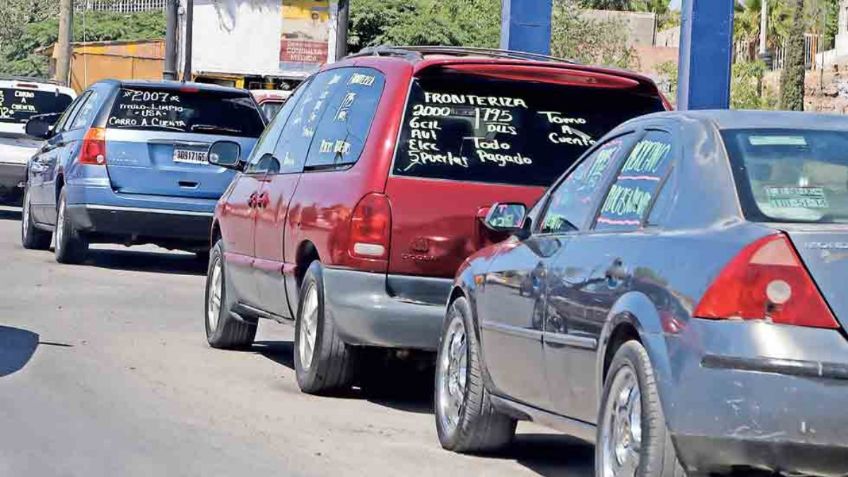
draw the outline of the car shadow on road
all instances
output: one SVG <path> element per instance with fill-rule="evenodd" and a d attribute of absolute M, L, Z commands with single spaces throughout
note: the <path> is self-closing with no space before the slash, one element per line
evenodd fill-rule
<path fill-rule="evenodd" d="M 554 434 L 519 433 L 508 449 L 492 458 L 512 460 L 542 476 L 549 477 L 566 475 L 572 477 L 592 476 L 594 472 L 594 446 L 590 444 L 570 436 Z"/>
<path fill-rule="evenodd" d="M 249 350 L 261 355 L 268 359 L 288 368 L 294 371 L 293 350 L 293 343 L 290 341 L 256 341 Z"/>
<path fill-rule="evenodd" d="M 16 372 L 23 368 L 30 360 L 39 344 L 39 335 L 30 331 L 6 326 L 0 326 L 0 378 L 7 376 Z"/>
<path fill-rule="evenodd" d="M 20 209 L 14 208 L 0 207 L 0 220 L 20 221 L 22 216 Z"/>
<path fill-rule="evenodd" d="M 158 252 L 127 250 L 99 249 L 90 249 L 83 265 L 109 269 L 131 271 L 201 276 L 207 273 L 207 263 L 190 254 L 180 254 L 168 252 Z"/>

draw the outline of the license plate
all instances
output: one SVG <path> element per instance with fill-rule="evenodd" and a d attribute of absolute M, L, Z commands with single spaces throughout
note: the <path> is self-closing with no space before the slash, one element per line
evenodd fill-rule
<path fill-rule="evenodd" d="M 173 153 L 173 162 L 197 164 L 207 164 L 207 151 L 203 151 L 184 149 L 175 149 Z"/>

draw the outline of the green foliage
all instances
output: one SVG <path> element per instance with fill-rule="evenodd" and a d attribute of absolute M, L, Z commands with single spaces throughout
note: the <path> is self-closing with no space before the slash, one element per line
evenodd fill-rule
<path fill-rule="evenodd" d="M 636 11 L 651 12 L 659 14 L 664 14 L 668 12 L 670 8 L 670 0 L 581 0 L 580 5 L 584 8 L 607 10 L 619 10 Z"/>
<path fill-rule="evenodd" d="M 352 0 L 350 10 L 350 26 L 349 41 L 352 52 L 365 47 L 384 44 L 403 45 L 431 45 L 496 47 L 499 41 L 500 17 L 500 0 L 459 0 L 448 2 L 436 0 Z"/>
<path fill-rule="evenodd" d="M 77 12 L 74 17 L 74 42 L 122 40 L 126 41 L 158 39 L 165 37 L 165 20 L 162 12 L 156 11 L 132 14 L 123 14 L 108 12 Z M 18 37 L 4 42 L 0 51 L 0 73 L 20 75 L 46 76 L 47 72 L 48 60 L 46 56 L 36 52 L 37 49 L 53 45 L 58 40 L 58 19 L 54 16 L 45 20 L 26 24 Z"/>
<path fill-rule="evenodd" d="M 753 61 L 751 62 L 738 62 L 733 65 L 732 69 L 731 92 L 731 107 L 735 109 L 773 109 L 776 105 L 776 99 L 772 93 L 764 88 L 763 84 L 763 80 L 766 70 L 765 64 L 761 61 Z"/>
<path fill-rule="evenodd" d="M 676 61 L 668 61 L 657 65 L 656 70 L 663 82 L 667 83 L 667 95 L 670 101 L 676 103 L 677 92 L 678 88 L 678 65 Z"/>
<path fill-rule="evenodd" d="M 804 4 L 803 0 L 796 0 L 797 4 L 793 16 L 793 25 L 786 43 L 784 63 L 780 81 L 781 86 L 780 105 L 781 109 L 797 111 L 803 111 L 804 107 L 805 71 L 805 64 L 804 37 L 805 25 L 803 20 Z"/>
<path fill-rule="evenodd" d="M 571 59 L 588 64 L 595 64 L 625 68 L 633 66 L 635 58 L 635 53 L 627 44 L 627 30 L 620 21 L 612 20 L 598 20 L 581 15 L 578 0 L 555 0 L 553 8 L 552 42 L 551 47 L 553 55 Z"/>

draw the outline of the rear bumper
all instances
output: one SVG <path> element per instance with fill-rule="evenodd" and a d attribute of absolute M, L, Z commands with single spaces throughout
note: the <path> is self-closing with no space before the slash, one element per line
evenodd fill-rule
<path fill-rule="evenodd" d="M 408 287 L 417 283 L 420 289 L 426 290 L 427 301 L 419 301 L 390 294 L 388 290 L 389 281 L 386 274 L 327 268 L 323 272 L 325 292 L 325 311 L 333 318 L 342 339 L 347 344 L 434 351 L 437 346 L 452 280 L 426 277 L 406 277 L 398 278 Z"/>
<path fill-rule="evenodd" d="M 755 323 L 714 322 L 694 319 L 681 334 L 668 338 L 671 382 L 660 383 L 663 404 L 681 461 L 693 473 L 725 472 L 732 469 L 755 469 L 809 475 L 848 475 L 848 413 L 844 410 L 848 397 L 848 342 L 839 331 Z"/>
<path fill-rule="evenodd" d="M 25 179 L 26 173 L 26 164 L 4 162 L 0 161 L 0 195 L 5 195 L 11 192 L 16 192 Z"/>
<path fill-rule="evenodd" d="M 124 237 L 136 242 L 153 242 L 172 241 L 176 243 L 208 243 L 209 232 L 211 228 L 212 218 L 211 214 L 201 213 L 179 212 L 157 209 L 139 209 L 92 205 L 70 205 L 67 210 L 76 229 L 90 235 L 95 241 L 100 238 L 110 241 Z"/>

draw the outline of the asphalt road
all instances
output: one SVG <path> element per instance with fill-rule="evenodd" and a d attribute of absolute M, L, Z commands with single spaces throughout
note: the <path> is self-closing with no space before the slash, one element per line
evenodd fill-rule
<path fill-rule="evenodd" d="M 530 424 L 519 424 L 519 436 L 511 449 L 502 455 L 478 457 L 454 455 L 439 448 L 433 421 L 429 380 L 426 374 L 396 382 L 401 392 L 375 398 L 355 389 L 345 397 L 319 398 L 299 393 L 293 372 L 291 327 L 261 322 L 257 342 L 249 352 L 228 352 L 209 349 L 203 336 L 202 309 L 205 267 L 190 256 L 149 247 L 96 247 L 85 266 L 59 266 L 50 252 L 25 251 L 19 244 L 19 209 L 0 207 L 0 476 L 126 476 L 333 475 L 451 476 L 591 475 L 593 448 Z"/>

